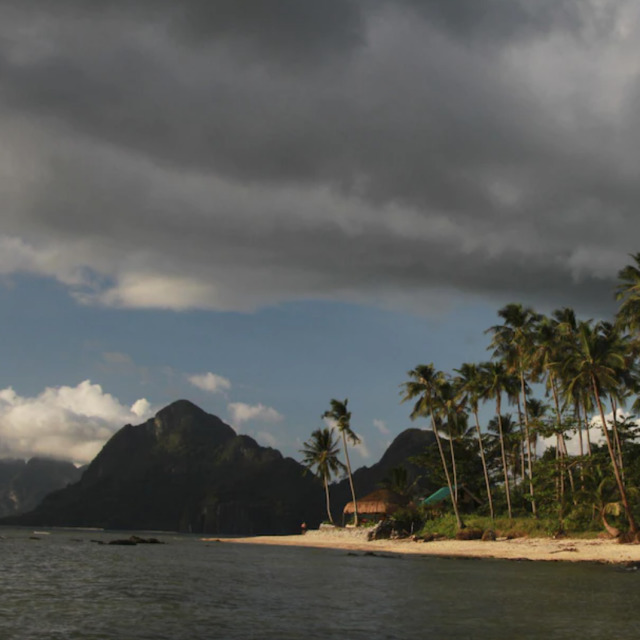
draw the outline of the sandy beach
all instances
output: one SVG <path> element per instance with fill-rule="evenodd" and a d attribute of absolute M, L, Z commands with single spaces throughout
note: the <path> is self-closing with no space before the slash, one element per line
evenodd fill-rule
<path fill-rule="evenodd" d="M 476 540 L 468 541 L 446 540 L 423 542 L 407 540 L 384 540 L 366 541 L 366 532 L 344 530 L 330 531 L 318 531 L 312 530 L 303 535 L 279 536 L 262 536 L 242 538 L 202 538 L 203 542 L 218 541 L 230 544 L 240 544 L 294 546 L 336 549 L 359 552 L 371 552 L 383 554 L 412 554 L 430 556 L 475 558 L 495 558 L 513 560 L 591 562 L 624 564 L 640 562 L 640 544 L 619 544 L 616 540 L 584 539 L 519 538 L 510 540 L 484 541 Z"/>

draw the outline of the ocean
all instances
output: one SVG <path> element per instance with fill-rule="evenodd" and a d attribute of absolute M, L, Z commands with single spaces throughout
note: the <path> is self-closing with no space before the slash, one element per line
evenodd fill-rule
<path fill-rule="evenodd" d="M 447 559 L 392 555 L 374 556 L 337 550 L 206 543 L 193 536 L 164 533 L 149 534 L 167 543 L 160 545 L 115 546 L 95 543 L 126 537 L 131 533 L 66 530 L 49 530 L 36 533 L 32 530 L 0 528 L 0 639 L 119 639 L 332 639 L 406 639 L 471 638 L 475 639 L 564 638 L 637 638 L 640 633 L 640 572 L 617 567 L 586 564 Z"/>

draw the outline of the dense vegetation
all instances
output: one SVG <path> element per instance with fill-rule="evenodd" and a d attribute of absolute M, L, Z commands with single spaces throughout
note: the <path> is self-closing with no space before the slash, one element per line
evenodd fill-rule
<path fill-rule="evenodd" d="M 497 312 L 501 322 L 487 330 L 491 358 L 482 363 L 465 363 L 449 374 L 438 370 L 431 364 L 418 366 L 408 372 L 409 380 L 403 384 L 403 401 L 413 401 L 412 418 L 427 418 L 437 438 L 438 451 L 426 451 L 420 462 L 449 487 L 457 529 L 464 525 L 459 506 L 461 486 L 484 499 L 483 509 L 492 520 L 505 516 L 511 523 L 515 517 L 527 516 L 554 524 L 553 529 L 574 531 L 604 526 L 615 536 L 623 524 L 630 533 L 637 533 L 638 506 L 637 493 L 640 482 L 640 445 L 636 440 L 639 427 L 632 413 L 640 408 L 640 368 L 640 254 L 633 256 L 634 263 L 620 271 L 616 297 L 621 304 L 613 321 L 579 320 L 571 308 L 562 308 L 546 316 L 520 304 L 509 304 Z M 481 403 L 491 403 L 495 413 L 483 430 L 477 417 Z M 540 438 L 553 442 L 538 456 Z M 575 442 L 570 455 L 568 441 Z M 597 427 L 600 437 L 592 435 Z"/>
<path fill-rule="evenodd" d="M 509 304 L 498 311 L 500 322 L 486 330 L 490 355 L 486 362 L 464 363 L 452 372 L 439 371 L 433 364 L 420 364 L 408 372 L 408 380 L 401 385 L 403 401 L 412 402 L 411 419 L 427 419 L 435 437 L 436 447 L 429 447 L 417 461 L 435 483 L 450 488 L 452 519 L 442 518 L 442 511 L 419 513 L 422 518 L 437 515 L 441 526 L 460 529 L 474 520 L 527 530 L 576 532 L 604 527 L 615 536 L 624 528 L 633 536 L 640 513 L 638 491 L 640 484 L 640 444 L 637 440 L 639 425 L 632 414 L 640 408 L 640 253 L 633 256 L 633 263 L 620 271 L 616 295 L 620 307 L 612 321 L 580 320 L 571 308 L 561 308 L 546 316 L 520 304 Z M 480 497 L 482 505 L 473 517 L 466 515 L 461 493 Z M 494 415 L 483 426 L 478 415 L 485 403 Z M 324 478 L 317 461 L 325 458 L 314 441 L 317 471 Z M 417 514 L 404 512 L 398 516 L 415 525 Z M 307 447 L 305 463 L 313 467 L 314 459 Z M 333 456 L 337 456 L 336 444 L 331 441 Z M 547 446 L 539 445 L 543 437 Z"/>

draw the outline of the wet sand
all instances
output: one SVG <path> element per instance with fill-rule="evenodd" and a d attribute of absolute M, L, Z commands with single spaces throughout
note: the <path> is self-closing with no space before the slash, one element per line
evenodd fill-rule
<path fill-rule="evenodd" d="M 485 541 L 475 540 L 469 541 L 445 540 L 426 542 L 407 540 L 384 540 L 370 541 L 366 540 L 366 531 L 341 530 L 333 531 L 318 531 L 312 530 L 303 535 L 279 536 L 261 536 L 242 538 L 202 538 L 203 541 L 218 541 L 230 544 L 255 544 L 324 548 L 390 554 L 415 554 L 429 556 L 479 558 L 495 558 L 515 560 L 590 562 L 628 564 L 626 563 L 640 563 L 640 544 L 620 544 L 614 540 L 592 539 L 580 539 L 520 538 L 509 540 Z"/>

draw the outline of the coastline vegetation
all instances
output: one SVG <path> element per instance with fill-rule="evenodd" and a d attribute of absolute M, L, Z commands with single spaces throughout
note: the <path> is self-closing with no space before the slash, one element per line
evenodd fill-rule
<path fill-rule="evenodd" d="M 396 517 L 400 529 L 403 521 L 410 524 L 412 532 L 452 536 L 466 528 L 497 531 L 501 535 L 552 535 L 564 533 L 595 535 L 604 528 L 612 536 L 625 541 L 640 541 L 637 523 L 640 516 L 640 424 L 633 415 L 640 411 L 640 253 L 631 256 L 633 262 L 619 272 L 615 295 L 620 307 L 612 321 L 579 320 L 572 308 L 559 308 L 547 316 L 521 304 L 510 303 L 498 311 L 499 323 L 488 329 L 490 357 L 485 362 L 463 363 L 451 373 L 438 370 L 433 364 L 419 364 L 408 372 L 408 380 L 401 385 L 402 402 L 412 402 L 411 419 L 427 420 L 437 443 L 411 461 L 424 468 L 433 488 L 447 486 L 450 498 L 436 510 L 418 506 L 409 514 L 405 508 Z M 342 437 L 353 499 L 355 495 L 348 456 L 347 440 L 356 443 L 346 402 L 331 400 L 331 409 L 322 416 L 333 420 Z M 466 511 L 462 498 L 463 493 L 478 496 L 483 504 L 471 514 Z M 491 408 L 494 415 L 482 426 L 479 416 L 483 404 Z"/>
<path fill-rule="evenodd" d="M 501 322 L 487 329 L 491 358 L 482 363 L 464 363 L 451 374 L 436 370 L 433 364 L 419 365 L 408 372 L 409 380 L 402 385 L 403 401 L 414 401 L 411 419 L 428 418 L 437 440 L 439 452 L 427 451 L 417 461 L 449 488 L 456 531 L 471 526 L 509 531 L 578 533 L 606 529 L 610 535 L 638 542 L 640 467 L 639 425 L 632 414 L 640 409 L 640 254 L 635 254 L 632 264 L 619 271 L 616 298 L 621 303 L 613 321 L 579 320 L 572 308 L 557 309 L 549 317 L 521 304 L 508 304 L 497 312 Z M 483 498 L 486 516 L 460 516 L 459 493 L 456 489 L 462 485 Z M 426 514 L 424 531 L 453 534 L 449 517 L 430 518 Z M 480 403 L 494 403 L 495 413 L 482 432 L 477 418 Z M 541 438 L 553 443 L 542 450 L 538 445 Z M 568 442 L 575 443 L 570 454 Z"/>

